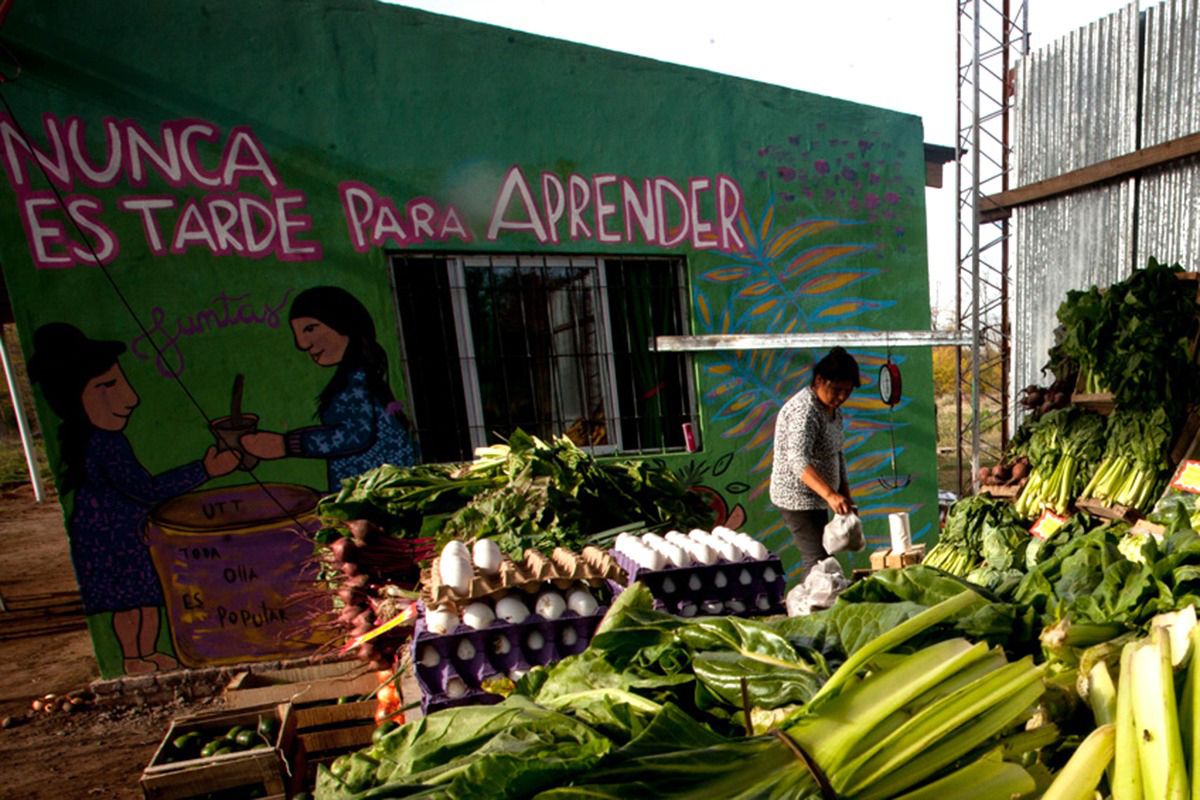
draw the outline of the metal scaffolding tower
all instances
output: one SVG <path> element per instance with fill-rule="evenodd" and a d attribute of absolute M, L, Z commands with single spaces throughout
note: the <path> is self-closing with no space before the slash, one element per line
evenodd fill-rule
<path fill-rule="evenodd" d="M 1011 141 L 1009 127 L 1009 112 L 1013 96 L 1009 73 L 1017 60 L 1028 51 L 1028 0 L 959 0 L 957 20 L 958 46 L 957 105 L 958 157 L 956 175 L 958 277 L 956 291 L 956 321 L 959 331 L 972 337 L 969 354 L 958 348 L 956 420 L 957 424 L 956 458 L 960 493 L 977 490 L 980 463 L 996 461 L 1008 440 L 1009 398 L 1009 220 L 984 221 L 981 212 L 982 197 L 1009 189 Z M 964 476 L 965 464 L 970 463 L 970 476 Z"/>

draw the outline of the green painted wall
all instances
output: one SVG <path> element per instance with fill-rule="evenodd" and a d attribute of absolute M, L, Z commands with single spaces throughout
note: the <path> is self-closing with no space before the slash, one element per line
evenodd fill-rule
<path fill-rule="evenodd" d="M 16 118 L 0 118 L 8 191 L 0 192 L 0 257 L 27 357 L 35 328 L 49 321 L 71 322 L 91 337 L 126 342 L 121 365 L 142 400 L 124 432 L 142 465 L 154 473 L 200 457 L 211 440 L 204 420 L 228 413 L 233 375 L 245 374 L 244 408 L 261 415 L 260 428 L 284 431 L 313 423 L 316 396 L 330 376 L 295 350 L 286 316 L 291 296 L 312 285 L 336 283 L 367 305 L 393 366 L 392 384 L 402 394 L 394 304 L 383 250 L 675 254 L 688 258 L 694 333 L 926 329 L 929 323 L 921 123 L 917 117 L 362 0 L 40 3 L 17 1 L 0 29 L 0 41 L 21 64 L 20 77 L 0 87 Z M 720 496 L 713 503 L 793 560 L 787 537 L 766 499 L 774 415 L 784 400 L 808 381 L 809 352 L 697 354 L 695 364 L 702 423 L 702 451 L 668 460 Z M 602 241 L 596 227 L 572 240 L 565 215 L 553 245 L 513 226 L 487 238 L 502 184 L 516 166 L 540 201 L 540 175 L 623 176 L 634 182 L 663 177 L 683 189 L 701 177 L 700 214 L 719 236 L 718 180 L 742 204 L 728 249 Z M 910 511 L 915 539 L 930 534 L 936 519 L 934 415 L 929 351 L 905 349 L 890 354 L 904 369 L 905 401 L 892 412 L 874 400 L 874 378 L 885 351 L 856 352 L 872 383 L 849 403 L 848 459 L 872 547 L 886 541 L 888 512 Z M 87 222 L 113 280 L 198 404 L 162 369 L 105 274 L 53 233 L 77 238 L 18 142 L 18 124 L 54 163 L 55 137 L 78 138 L 93 174 L 112 164 L 112 133 L 136 127 L 155 148 L 192 124 L 187 141 L 198 169 L 168 180 L 151 167 L 142 179 L 132 173 L 128 146 L 115 147 L 124 161 L 111 179 L 87 179 L 84 168 L 68 159 L 59 190 Z M 281 233 L 260 258 L 212 251 L 200 222 L 211 207 L 234 208 L 241 197 L 283 206 L 292 252 L 280 258 Z M 407 205 L 421 198 L 435 209 L 434 229 L 448 235 L 356 246 L 341 192 L 350 186 L 391 200 L 408 232 Z M 289 459 L 260 465 L 260 481 L 324 485 L 321 461 Z M 123 669 L 108 628 L 92 619 L 97 652 L 106 675 Z M 171 206 L 152 213 L 163 243 L 158 254 L 136 203 L 149 197 Z M 893 430 L 905 489 L 889 489 Z M 39 417 L 49 433 L 58 419 L 39 395 Z M 169 245 L 181 218 L 185 235 L 177 253 Z M 240 471 L 210 485 L 246 484 Z M 625 218 L 618 207 L 607 229 L 620 232 Z M 42 268 L 33 263 L 38 240 L 46 251 Z M 513 207 L 501 216 L 512 223 L 526 218 Z M 246 245 L 233 222 L 228 236 Z"/>

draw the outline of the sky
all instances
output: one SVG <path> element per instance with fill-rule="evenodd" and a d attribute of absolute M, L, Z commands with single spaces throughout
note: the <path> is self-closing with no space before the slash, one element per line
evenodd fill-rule
<path fill-rule="evenodd" d="M 608 49 L 909 113 L 922 117 L 927 144 L 956 145 L 957 16 L 958 0 L 760 0 L 404 0 L 398 0 L 402 5 Z M 945 165 L 943 189 L 926 189 L 931 306 L 942 311 L 953 311 L 957 262 L 955 239 L 955 164 Z M 1120 0 L 1027 0 L 1030 47 L 1036 50 L 1127 5 Z"/>

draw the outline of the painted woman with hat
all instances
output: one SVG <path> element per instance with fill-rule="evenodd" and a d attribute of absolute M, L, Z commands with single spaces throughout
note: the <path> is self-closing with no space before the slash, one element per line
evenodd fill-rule
<path fill-rule="evenodd" d="M 325 458 L 329 491 L 336 491 L 344 480 L 384 464 L 409 465 L 417 462 L 417 448 L 412 429 L 388 383 L 387 355 L 376 339 L 375 326 L 367 309 L 352 294 L 337 286 L 317 286 L 298 294 L 288 313 L 296 348 L 306 353 L 317 366 L 334 369 L 333 376 L 317 397 L 317 415 L 321 423 L 284 433 L 262 432 L 243 435 L 240 442 L 245 451 L 263 460 L 288 457 Z"/>
<path fill-rule="evenodd" d="M 123 653 L 125 674 L 135 674 L 178 667 L 176 659 L 157 650 L 161 608 L 165 605 L 162 589 L 143 535 L 150 510 L 161 502 L 184 493 L 212 477 L 227 474 L 238 466 L 238 453 L 209 447 L 203 458 L 152 476 L 139 461 L 123 431 L 140 400 L 117 360 L 126 347 L 122 342 L 90 339 L 74 325 L 58 322 L 44 325 L 34 332 L 34 353 L 29 365 L 29 374 L 61 421 L 58 431 L 60 473 L 57 480 L 63 493 L 74 491 L 73 506 L 68 522 L 71 553 L 85 612 L 90 616 L 111 611 L 113 631 Z"/>

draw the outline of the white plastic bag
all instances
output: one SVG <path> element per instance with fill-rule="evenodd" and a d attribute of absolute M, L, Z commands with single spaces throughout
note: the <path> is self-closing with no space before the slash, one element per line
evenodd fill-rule
<path fill-rule="evenodd" d="M 788 592 L 785 603 L 788 616 L 802 616 L 831 606 L 839 594 L 847 588 L 850 584 L 836 558 L 829 557 L 815 564 L 803 581 Z"/>
<path fill-rule="evenodd" d="M 823 546 L 827 553 L 832 554 L 844 551 L 858 551 L 864 549 L 865 541 L 861 521 L 857 514 L 853 513 L 845 515 L 835 515 L 831 521 L 825 526 L 822 539 Z"/>

